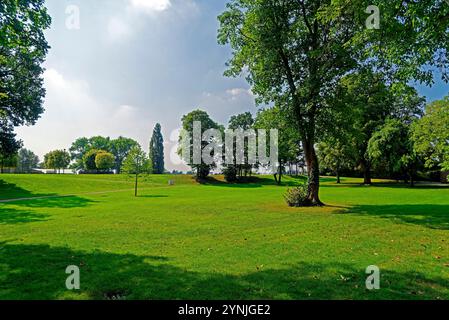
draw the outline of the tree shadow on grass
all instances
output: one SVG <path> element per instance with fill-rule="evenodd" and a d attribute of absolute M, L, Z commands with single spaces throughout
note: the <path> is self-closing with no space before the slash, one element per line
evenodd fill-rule
<path fill-rule="evenodd" d="M 290 187 L 297 186 L 303 182 L 304 178 L 301 177 L 289 176 L 289 180 L 282 180 L 280 185 L 277 184 L 274 178 L 270 178 L 265 176 L 260 176 L 244 177 L 240 179 L 236 182 L 226 182 L 225 180 L 212 176 L 211 176 L 198 182 L 201 184 L 209 186 L 213 186 L 235 188 L 260 188 L 264 186 L 288 186 Z"/>
<path fill-rule="evenodd" d="M 0 225 L 5 224 L 17 224 L 34 222 L 47 221 L 48 215 L 36 213 L 30 211 L 13 209 L 14 208 L 5 208 L 0 205 Z"/>
<path fill-rule="evenodd" d="M 10 203 L 18 206 L 32 208 L 62 208 L 66 209 L 71 208 L 78 208 L 85 207 L 91 204 L 96 202 L 96 201 L 76 196 L 54 196 L 56 197 L 37 199 L 22 200 L 15 202 Z"/>
<path fill-rule="evenodd" d="M 420 272 L 404 273 L 388 270 L 382 270 L 381 290 L 370 292 L 365 289 L 365 269 L 342 263 L 312 264 L 303 262 L 287 266 L 283 269 L 261 269 L 240 276 L 228 274 L 196 272 L 173 265 L 171 260 L 157 256 L 138 256 L 130 254 L 115 254 L 98 251 L 92 252 L 75 251 L 65 247 L 51 247 L 47 245 L 32 245 L 12 244 L 0 242 L 0 299 L 62 299 L 67 298 L 104 299 L 112 296 L 129 299 L 266 299 L 424 299 L 449 298 L 449 280 L 437 277 L 430 278 Z M 75 265 L 80 267 L 81 290 L 70 292 L 65 288 L 66 275 L 65 271 L 68 265 Z"/>
<path fill-rule="evenodd" d="M 22 188 L 16 185 L 17 184 L 8 183 L 0 179 L 0 200 L 14 199 L 21 198 L 41 197 L 44 196 L 52 196 L 57 195 L 54 193 L 47 193 L 37 194 Z"/>
<path fill-rule="evenodd" d="M 409 205 L 360 205 L 341 210 L 339 213 L 375 216 L 403 223 L 415 224 L 433 229 L 449 230 L 449 205 L 421 204 L 411 204 Z"/>
<path fill-rule="evenodd" d="M 5 203 L 0 203 L 0 224 L 15 224 L 47 221 L 50 215 L 33 212 L 32 209 L 43 208 L 59 208 L 63 209 L 80 208 L 86 207 L 97 201 L 95 201 L 75 196 L 69 196 L 65 197 L 60 197 L 26 200 L 21 200 Z"/>

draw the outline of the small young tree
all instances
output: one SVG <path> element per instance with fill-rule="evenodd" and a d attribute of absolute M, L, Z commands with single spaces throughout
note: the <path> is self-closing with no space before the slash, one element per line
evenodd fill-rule
<path fill-rule="evenodd" d="M 95 161 L 96 168 L 99 170 L 105 171 L 109 170 L 114 167 L 115 163 L 115 158 L 113 154 L 106 152 L 100 152 L 96 154 Z"/>
<path fill-rule="evenodd" d="M 135 175 L 135 198 L 138 194 L 138 178 L 141 173 L 148 173 L 150 165 L 149 160 L 146 155 L 144 151 L 139 147 L 141 146 L 137 146 L 132 148 L 128 155 L 124 160 L 122 168 L 122 172 L 131 175 Z"/>

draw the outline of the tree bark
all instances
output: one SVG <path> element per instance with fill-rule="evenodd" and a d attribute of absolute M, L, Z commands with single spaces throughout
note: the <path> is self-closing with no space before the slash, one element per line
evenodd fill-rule
<path fill-rule="evenodd" d="M 274 178 L 276 182 L 277 185 L 280 185 L 282 180 L 282 162 L 280 162 L 279 165 L 278 172 L 274 174 Z M 279 179 L 278 177 L 279 174 Z"/>
<path fill-rule="evenodd" d="M 324 204 L 320 201 L 319 194 L 319 178 L 320 180 L 319 171 L 319 163 L 318 158 L 316 154 L 315 148 L 313 143 L 309 141 L 304 141 L 303 143 L 308 173 L 308 200 L 310 205 L 317 206 L 323 206 Z"/>
<path fill-rule="evenodd" d="M 336 170 L 337 184 L 341 184 L 340 173 L 338 169 Z"/>
<path fill-rule="evenodd" d="M 371 172 L 371 166 L 368 161 L 364 161 L 362 165 L 363 165 L 364 175 L 364 184 L 367 185 L 372 185 Z"/>
<path fill-rule="evenodd" d="M 410 179 L 410 187 L 412 187 L 412 189 L 415 185 L 413 172 L 412 171 L 409 173 Z"/>
<path fill-rule="evenodd" d="M 138 174 L 136 174 L 135 179 L 135 197 L 137 197 L 138 189 Z"/>

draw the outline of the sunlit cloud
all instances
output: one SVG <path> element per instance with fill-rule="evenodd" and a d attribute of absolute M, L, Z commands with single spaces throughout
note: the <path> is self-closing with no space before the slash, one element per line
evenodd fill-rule
<path fill-rule="evenodd" d="M 157 12 L 164 11 L 170 8 L 171 4 L 170 0 L 130 0 L 129 2 L 131 7 L 138 10 L 141 10 L 148 13 L 153 12 Z"/>

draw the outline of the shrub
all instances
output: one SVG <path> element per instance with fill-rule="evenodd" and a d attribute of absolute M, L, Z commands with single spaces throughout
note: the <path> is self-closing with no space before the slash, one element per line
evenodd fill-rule
<path fill-rule="evenodd" d="M 306 206 L 308 203 L 308 197 L 307 199 L 308 191 L 307 184 L 304 184 L 297 187 L 291 188 L 290 187 L 284 195 L 284 197 L 287 203 L 290 207 L 297 207 Z"/>
<path fill-rule="evenodd" d="M 230 166 L 226 166 L 223 170 L 224 177 L 227 182 L 235 182 L 237 179 L 237 171 L 235 166 L 233 165 L 228 165 Z"/>
<path fill-rule="evenodd" d="M 95 161 L 96 168 L 100 170 L 108 170 L 114 167 L 115 163 L 115 159 L 113 155 L 111 153 L 105 152 L 100 152 L 96 154 Z"/>

